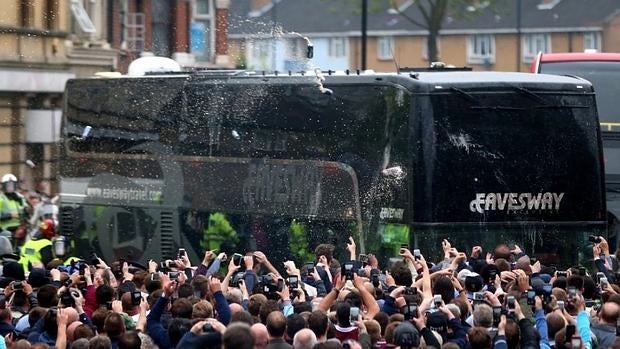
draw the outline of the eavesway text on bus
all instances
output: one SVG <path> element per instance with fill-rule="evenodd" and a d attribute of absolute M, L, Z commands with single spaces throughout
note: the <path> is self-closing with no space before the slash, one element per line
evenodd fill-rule
<path fill-rule="evenodd" d="M 529 210 L 559 210 L 561 202 L 566 193 L 559 193 L 546 192 L 542 193 L 476 193 L 476 198 L 470 202 L 469 208 L 471 212 L 483 213 L 486 211 L 499 211 L 506 210 L 510 211 Z"/>

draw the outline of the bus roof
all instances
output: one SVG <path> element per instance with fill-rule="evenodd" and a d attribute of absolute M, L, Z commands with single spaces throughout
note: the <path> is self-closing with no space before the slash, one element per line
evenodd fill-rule
<path fill-rule="evenodd" d="M 95 79 L 176 79 L 180 78 L 185 79 L 189 78 L 196 81 L 213 80 L 242 81 L 246 79 L 260 79 L 265 82 L 272 80 L 276 83 L 289 83 L 300 80 L 325 78 L 327 83 L 339 83 L 343 82 L 350 83 L 367 83 L 385 80 L 402 83 L 409 86 L 418 85 L 431 85 L 444 84 L 449 86 L 454 85 L 503 84 L 564 84 L 586 86 L 590 86 L 589 81 L 573 76 L 563 76 L 543 74 L 535 74 L 511 72 L 450 71 L 434 72 L 403 72 L 399 73 L 393 72 L 378 73 L 371 71 L 358 73 L 354 72 L 332 71 L 323 72 L 317 76 L 315 72 L 280 73 L 247 71 L 210 71 L 206 72 L 182 72 L 167 74 L 157 74 L 135 77 L 125 75 L 121 77 L 96 77 Z"/>
<path fill-rule="evenodd" d="M 540 74 L 535 75 L 526 73 L 504 72 L 452 72 L 448 73 L 419 73 L 419 81 L 436 84 L 439 83 L 457 83 L 461 84 L 494 83 L 544 83 L 567 84 L 581 84 L 590 85 L 588 81 L 577 77 Z"/>

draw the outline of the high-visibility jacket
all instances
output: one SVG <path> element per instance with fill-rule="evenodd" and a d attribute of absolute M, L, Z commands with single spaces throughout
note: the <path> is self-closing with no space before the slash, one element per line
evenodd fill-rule
<path fill-rule="evenodd" d="M 14 200 L 10 199 L 2 192 L 0 192 L 0 227 L 3 230 L 13 229 L 18 227 L 21 223 L 24 213 L 25 201 L 19 193 L 18 200 Z"/>
<path fill-rule="evenodd" d="M 32 267 L 32 265 L 37 264 L 43 263 L 42 259 L 41 250 L 46 247 L 52 245 L 52 242 L 48 239 L 43 238 L 36 240 L 30 240 L 23 245 L 21 249 L 19 262 L 24 268 L 25 272 L 28 272 Z"/>
<path fill-rule="evenodd" d="M 208 227 L 203 231 L 203 240 L 201 244 L 201 248 L 208 250 L 220 250 L 222 244 L 226 243 L 230 246 L 235 246 L 239 239 L 237 233 L 223 213 L 216 212 L 210 215 Z"/>

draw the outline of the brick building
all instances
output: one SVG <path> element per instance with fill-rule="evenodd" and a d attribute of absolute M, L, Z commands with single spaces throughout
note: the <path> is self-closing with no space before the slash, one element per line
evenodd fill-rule
<path fill-rule="evenodd" d="M 119 51 L 119 70 L 125 72 L 129 63 L 134 59 L 140 56 L 153 54 L 153 55 L 170 57 L 178 61 L 183 67 L 190 68 L 202 67 L 211 68 L 229 67 L 227 38 L 228 22 L 228 9 L 231 0 L 193 0 L 189 1 L 149 0 L 131 0 L 119 1 L 108 1 L 107 16 L 107 36 L 111 46 Z"/>
<path fill-rule="evenodd" d="M 60 132 L 62 97 L 65 82 L 70 78 L 91 76 L 98 71 L 125 71 L 131 60 L 143 55 L 161 55 L 171 57 L 188 69 L 199 67 L 229 67 L 227 36 L 229 0 L 3 0 L 0 15 L 0 175 L 13 172 L 22 181 L 24 187 L 33 188 L 34 182 L 43 179 L 55 181 L 55 168 Z M 31 168 L 25 164 L 30 159 L 36 166 Z"/>

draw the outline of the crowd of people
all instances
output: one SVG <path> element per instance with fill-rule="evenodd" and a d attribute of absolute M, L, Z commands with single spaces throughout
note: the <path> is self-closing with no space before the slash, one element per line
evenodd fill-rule
<path fill-rule="evenodd" d="M 23 265 L 12 261 L 4 262 L 0 284 L 0 348 L 20 349 L 35 348 L 115 349 L 226 348 L 310 349 L 347 348 L 620 348 L 619 331 L 620 289 L 616 283 L 618 264 L 603 237 L 592 237 L 594 261 L 591 267 L 556 270 L 532 261 L 519 247 L 497 246 L 486 254 L 478 245 L 467 254 L 445 239 L 442 243 L 444 258 L 434 263 L 427 261 L 421 251 L 403 246 L 396 262 L 389 266 L 381 266 L 374 255 L 357 255 L 355 242 L 351 237 L 346 247 L 347 256 L 339 261 L 334 258 L 334 245 L 324 243 L 315 247 L 315 260 L 300 266 L 290 261 L 274 266 L 265 253 L 258 251 L 230 255 L 206 250 L 203 260 L 195 265 L 181 248 L 175 260 L 151 261 L 145 266 L 126 260 L 106 261 L 93 255 L 92 260 L 42 266 Z"/>
<path fill-rule="evenodd" d="M 27 190 L 21 187 L 18 179 L 14 174 L 6 173 L 0 179 L 0 258 L 6 258 L 19 252 L 26 243 L 43 238 L 48 241 L 55 237 L 55 228 L 57 224 L 58 208 L 56 202 L 58 198 L 51 195 L 50 183 L 44 180 L 38 182 L 35 190 Z M 29 250 L 35 249 L 37 253 L 42 250 L 49 262 L 53 257 L 49 244 L 44 244 L 42 240 L 38 244 L 32 243 Z M 41 223 L 47 224 L 42 230 Z M 20 258 L 16 255 L 15 259 Z"/>

